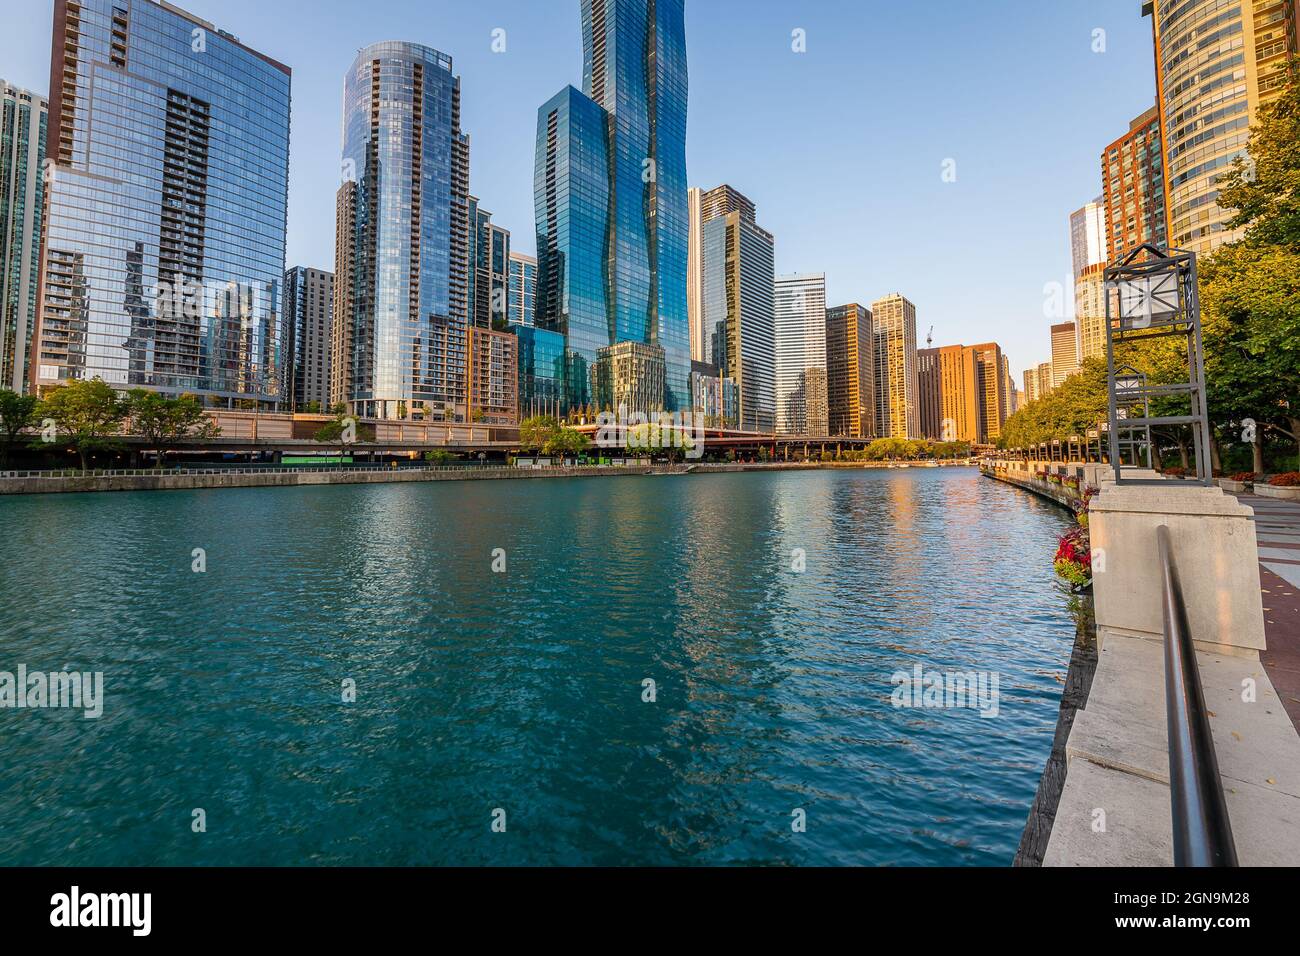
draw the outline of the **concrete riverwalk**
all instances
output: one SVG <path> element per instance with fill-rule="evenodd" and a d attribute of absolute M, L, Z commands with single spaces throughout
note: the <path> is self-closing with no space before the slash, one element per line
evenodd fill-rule
<path fill-rule="evenodd" d="M 1300 503 L 1253 495 L 1241 495 L 1238 499 L 1252 508 L 1259 546 L 1261 588 L 1268 648 L 1260 654 L 1261 660 L 1294 726 L 1300 731 Z"/>
<path fill-rule="evenodd" d="M 1158 526 L 1170 529 L 1238 860 L 1243 865 L 1295 865 L 1300 859 L 1300 737 L 1291 711 L 1293 679 L 1300 678 L 1300 608 L 1295 581 L 1300 569 L 1300 509 L 1274 499 L 1236 499 L 1217 489 L 1170 481 L 1167 487 L 1115 486 L 1103 468 L 1078 464 L 1049 466 L 1052 472 L 1101 489 L 1090 505 L 1097 622 L 1097 664 L 1085 705 L 1074 713 L 1066 742 L 1066 774 L 1042 863 L 1051 866 L 1169 866 L 1174 862 L 1166 714 L 1160 567 L 1155 541 Z M 1063 485 L 1038 479 L 1039 464 L 1012 463 L 984 470 L 988 475 L 1060 500 Z"/>

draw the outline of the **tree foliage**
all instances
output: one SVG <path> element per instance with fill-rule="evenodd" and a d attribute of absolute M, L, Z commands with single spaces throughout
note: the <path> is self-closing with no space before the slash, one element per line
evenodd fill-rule
<path fill-rule="evenodd" d="M 169 398 L 159 393 L 144 389 L 132 389 L 127 396 L 131 433 L 144 439 L 145 445 L 158 451 L 156 466 L 162 467 L 167 450 L 185 441 L 213 439 L 221 433 L 215 421 L 204 414 L 202 405 L 196 396 L 188 394 L 175 398 Z"/>
<path fill-rule="evenodd" d="M 20 395 L 11 390 L 3 389 L 0 393 L 0 471 L 7 467 L 11 450 L 18 442 L 22 432 L 36 422 L 36 414 L 37 400 L 35 396 Z"/>
<path fill-rule="evenodd" d="M 74 380 L 52 389 L 38 405 L 38 416 L 53 419 L 61 433 L 68 436 L 78 453 L 83 471 L 87 470 L 89 455 L 96 451 L 120 450 L 124 446 L 116 436 L 129 410 L 129 403 L 110 386 L 97 377 L 90 380 Z"/>

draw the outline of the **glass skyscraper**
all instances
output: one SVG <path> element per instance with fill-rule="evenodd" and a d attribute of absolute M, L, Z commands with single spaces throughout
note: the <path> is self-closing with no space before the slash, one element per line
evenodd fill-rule
<path fill-rule="evenodd" d="M 401 419 L 421 410 L 425 419 L 465 421 L 468 414 L 467 329 L 471 319 L 469 172 L 469 143 L 460 126 L 460 84 L 450 56 L 419 44 L 387 40 L 361 49 L 345 79 L 343 126 L 343 183 L 337 198 L 335 338 L 333 349 L 331 400 L 362 416 Z"/>
<path fill-rule="evenodd" d="M 508 310 L 508 323 L 512 326 L 533 326 L 535 322 L 537 273 L 537 258 L 512 252 L 509 257 Z"/>
<path fill-rule="evenodd" d="M 535 188 L 539 268 L 539 325 L 564 333 L 568 352 L 567 405 L 592 404 L 592 369 L 600 350 L 629 341 L 662 350 L 665 382 L 663 408 L 673 410 L 690 408 L 690 348 L 687 309 L 688 210 L 685 147 L 688 85 L 683 0 L 581 0 L 581 18 L 584 47 L 583 92 L 568 87 L 539 110 Z M 639 367 L 658 369 L 643 356 Z"/>
<path fill-rule="evenodd" d="M 30 375 L 30 343 L 36 322 L 44 191 L 42 169 L 46 144 L 48 103 L 44 97 L 0 81 L 0 388 L 25 392 Z"/>
<path fill-rule="evenodd" d="M 249 400 L 274 408 L 284 402 L 285 336 L 280 299 L 284 272 L 291 71 L 212 25 L 172 6 L 138 0 L 55 0 L 48 156 L 56 162 L 48 186 L 46 233 L 32 383 L 39 388 L 96 376 L 115 387 L 147 387 L 168 393 L 195 392 L 217 405 Z"/>

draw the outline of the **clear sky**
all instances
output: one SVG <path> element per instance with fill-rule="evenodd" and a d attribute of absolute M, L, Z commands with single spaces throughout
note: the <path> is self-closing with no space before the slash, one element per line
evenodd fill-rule
<path fill-rule="evenodd" d="M 826 272 L 829 303 L 869 302 L 897 290 L 917 304 L 919 345 L 934 326 L 934 345 L 999 341 L 1020 383 L 1023 368 L 1051 358 L 1043 285 L 1070 282 L 1068 214 L 1101 192 L 1099 153 L 1155 100 L 1150 29 L 1136 0 L 686 0 L 690 76 L 689 177 L 705 189 L 727 181 L 756 202 L 759 222 L 776 235 L 777 272 Z M 294 69 L 288 264 L 333 268 L 334 193 L 338 183 L 342 78 L 360 46 L 394 38 L 425 43 L 451 55 L 462 80 L 462 125 L 471 137 L 471 188 L 521 252 L 533 252 L 533 147 L 537 108 L 567 83 L 582 87 L 579 0 L 181 0 L 178 4 Z M 0 78 L 46 92 L 53 0 L 5 0 L 5 7 L 31 13 L 7 17 L 0 38 Z M 806 31 L 806 53 L 792 51 L 793 30 Z M 505 52 L 493 53 L 493 30 L 505 29 Z M 945 160 L 955 160 L 955 182 L 942 178 Z M 1096 30 L 1104 30 L 1104 52 L 1094 52 Z"/>

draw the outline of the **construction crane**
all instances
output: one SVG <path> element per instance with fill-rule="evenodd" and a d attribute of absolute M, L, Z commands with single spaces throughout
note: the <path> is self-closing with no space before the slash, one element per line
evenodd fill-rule
<path fill-rule="evenodd" d="M 934 326 L 931 326 L 926 340 L 927 344 L 927 348 L 931 348 L 932 346 Z"/>

